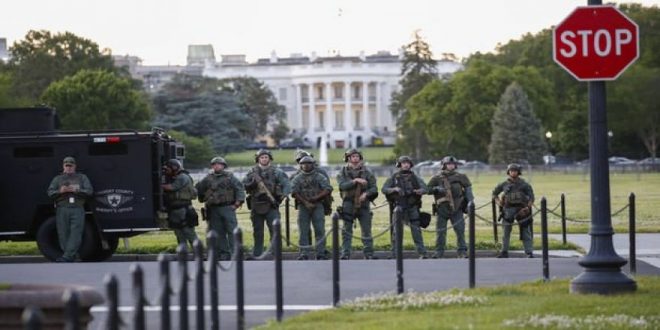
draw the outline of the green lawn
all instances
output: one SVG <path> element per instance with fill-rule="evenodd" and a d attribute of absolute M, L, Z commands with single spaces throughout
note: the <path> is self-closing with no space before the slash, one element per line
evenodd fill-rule
<path fill-rule="evenodd" d="M 328 329 L 534 329 L 660 329 L 660 277 L 642 276 L 637 277 L 638 292 L 606 296 L 569 294 L 569 280 L 564 279 L 547 282 L 538 281 L 512 285 L 425 293 L 385 294 L 360 298 L 353 301 L 343 302 L 339 308 L 312 312 L 285 319 L 281 324 L 272 321 L 258 329 L 308 329 L 312 326 L 317 330 Z"/>

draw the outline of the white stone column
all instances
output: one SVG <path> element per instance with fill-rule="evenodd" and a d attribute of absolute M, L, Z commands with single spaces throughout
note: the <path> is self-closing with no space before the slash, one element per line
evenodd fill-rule
<path fill-rule="evenodd" d="M 382 84 L 378 81 L 376 84 L 376 121 L 375 126 L 376 126 L 380 129 L 382 125 L 382 119 L 381 114 L 382 108 L 382 104 L 381 100 L 382 96 L 382 92 L 381 88 Z"/>
<path fill-rule="evenodd" d="M 315 138 L 314 133 L 315 133 L 316 125 L 315 115 L 316 115 L 314 99 L 314 88 L 313 83 L 309 83 L 308 86 L 308 95 L 309 99 L 308 104 L 308 109 L 309 113 L 308 118 L 309 124 L 308 131 L 311 136 L 310 138 Z M 315 141 L 312 142 L 315 143 Z"/>
<path fill-rule="evenodd" d="M 334 127 L 334 115 L 332 107 L 331 87 L 331 82 L 325 82 L 326 98 L 326 109 L 324 115 L 326 124 L 325 127 L 325 133 L 328 133 L 332 134 Z"/>
<path fill-rule="evenodd" d="M 366 133 L 369 131 L 368 118 L 369 103 L 368 100 L 368 81 L 363 81 L 362 90 L 363 95 L 362 96 L 362 104 L 363 106 L 361 116 L 361 126 L 363 127 L 363 131 Z M 363 142 L 366 143 L 366 136 L 363 136 Z"/>
<path fill-rule="evenodd" d="M 349 140 L 353 138 L 353 129 L 354 131 L 352 119 L 351 94 L 351 89 L 350 91 L 351 81 L 344 81 L 344 123 L 346 135 L 346 147 L 353 144 Z"/>
<path fill-rule="evenodd" d="M 294 85 L 294 86 L 296 94 L 296 105 L 297 123 L 298 128 L 301 133 L 304 127 L 303 120 L 302 100 L 301 89 L 301 85 L 298 83 Z"/>

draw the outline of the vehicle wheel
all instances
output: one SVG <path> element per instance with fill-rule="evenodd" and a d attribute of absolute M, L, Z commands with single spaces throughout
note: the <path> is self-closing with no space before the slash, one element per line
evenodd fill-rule
<path fill-rule="evenodd" d="M 49 217 L 38 229 L 36 238 L 38 247 L 40 251 L 48 260 L 53 261 L 62 256 L 63 252 L 59 244 L 55 217 Z M 93 261 L 92 256 L 100 250 L 100 241 L 94 227 L 89 221 L 85 221 L 82 240 L 78 252 L 81 260 L 86 261 Z"/>
<path fill-rule="evenodd" d="M 82 261 L 94 261 L 98 262 L 107 260 L 109 258 L 116 252 L 118 245 L 119 237 L 107 237 L 106 239 L 108 243 L 108 249 L 106 250 L 103 249 L 100 240 L 98 245 L 96 253 L 87 260 Z"/>

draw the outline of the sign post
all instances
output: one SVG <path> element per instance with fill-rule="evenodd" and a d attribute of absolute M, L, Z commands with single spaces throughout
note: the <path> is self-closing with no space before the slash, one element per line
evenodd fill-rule
<path fill-rule="evenodd" d="M 636 291 L 636 282 L 621 271 L 621 267 L 626 264 L 626 260 L 616 254 L 613 246 L 612 234 L 609 175 L 609 166 L 607 156 L 608 138 L 607 134 L 606 93 L 605 81 L 615 79 L 639 57 L 639 27 L 613 6 L 602 6 L 601 0 L 588 0 L 589 6 L 576 8 L 563 22 L 556 26 L 553 32 L 553 56 L 555 61 L 580 81 L 588 81 L 589 105 L 589 147 L 591 175 L 591 224 L 590 228 L 591 244 L 588 254 L 580 259 L 578 263 L 584 268 L 583 272 L 572 280 L 570 287 L 571 293 L 598 293 L 603 294 Z"/>

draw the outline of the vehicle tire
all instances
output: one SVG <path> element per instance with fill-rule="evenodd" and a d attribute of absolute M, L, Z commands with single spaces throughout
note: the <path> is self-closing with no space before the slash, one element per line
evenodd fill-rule
<path fill-rule="evenodd" d="M 54 216 L 44 221 L 38 230 L 36 238 L 38 247 L 40 251 L 48 260 L 53 261 L 62 256 L 63 252 L 60 246 L 57 231 L 56 220 Z M 94 227 L 90 221 L 85 221 L 82 240 L 78 251 L 81 261 L 95 261 L 93 257 L 97 252 L 101 250 L 100 241 Z"/>
<path fill-rule="evenodd" d="M 117 237 L 108 237 L 106 238 L 108 245 L 108 249 L 106 250 L 103 249 L 100 240 L 95 254 L 91 256 L 88 260 L 83 261 L 92 261 L 99 262 L 104 261 L 111 257 L 117 250 L 119 238 Z"/>

